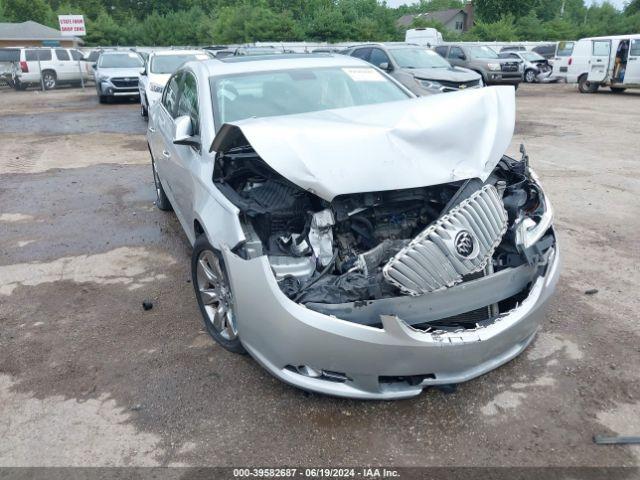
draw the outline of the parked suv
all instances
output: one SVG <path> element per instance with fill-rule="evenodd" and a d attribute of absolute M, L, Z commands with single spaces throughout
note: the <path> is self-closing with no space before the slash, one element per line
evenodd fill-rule
<path fill-rule="evenodd" d="M 82 53 L 76 49 L 56 48 L 20 48 L 19 69 L 15 72 L 14 85 L 16 89 L 23 90 L 32 84 L 40 84 L 41 78 L 45 89 L 54 89 L 58 84 L 69 83 L 80 83 L 83 73 L 77 62 L 83 58 Z"/>
<path fill-rule="evenodd" d="M 94 67 L 94 71 L 96 90 L 99 97 L 100 103 L 105 103 L 110 99 L 118 97 L 135 97 L 139 98 L 139 91 L 138 87 L 139 77 L 144 68 L 144 62 L 141 56 L 134 52 L 126 51 L 114 51 L 110 52 L 103 52 Z"/>
<path fill-rule="evenodd" d="M 513 85 L 516 89 L 523 78 L 523 64 L 521 60 L 504 59 L 500 59 L 497 53 L 487 46 L 458 44 L 442 45 L 435 48 L 436 52 L 449 61 L 453 65 L 467 68 L 475 71 L 481 75 L 484 83 L 488 85 L 504 84 Z"/>
<path fill-rule="evenodd" d="M 454 91 L 467 88 L 478 88 L 484 85 L 479 74 L 465 68 L 454 67 L 434 52 L 424 47 L 408 44 L 381 44 L 377 43 L 363 45 L 351 48 L 346 54 L 365 60 L 388 73 L 415 94 L 419 96 Z"/>

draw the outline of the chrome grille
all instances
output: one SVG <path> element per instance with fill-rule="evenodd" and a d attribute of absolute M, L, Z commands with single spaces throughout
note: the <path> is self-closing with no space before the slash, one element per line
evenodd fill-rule
<path fill-rule="evenodd" d="M 397 287 L 404 293 L 411 295 L 419 295 L 453 285 L 460 282 L 463 276 L 482 270 L 486 265 L 507 229 L 508 218 L 501 199 L 493 186 L 486 185 L 429 226 L 400 251 L 384 266 L 383 271 L 386 280 Z"/>

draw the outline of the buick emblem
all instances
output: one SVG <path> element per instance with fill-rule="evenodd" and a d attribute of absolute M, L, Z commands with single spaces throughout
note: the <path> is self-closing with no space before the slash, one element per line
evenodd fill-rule
<path fill-rule="evenodd" d="M 470 232 L 466 230 L 462 230 L 456 235 L 454 243 L 456 253 L 460 256 L 464 258 L 468 258 L 472 254 L 474 250 L 474 239 Z"/>
<path fill-rule="evenodd" d="M 459 87 L 459 89 L 465 89 L 467 87 L 466 84 L 460 84 Z"/>

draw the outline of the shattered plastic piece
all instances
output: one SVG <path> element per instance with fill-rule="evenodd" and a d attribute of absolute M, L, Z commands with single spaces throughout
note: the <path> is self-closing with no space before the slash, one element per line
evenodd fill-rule
<path fill-rule="evenodd" d="M 145 311 L 147 311 L 153 308 L 153 304 L 152 302 L 148 300 L 145 300 L 142 302 L 142 306 Z"/>
<path fill-rule="evenodd" d="M 599 290 L 594 288 L 590 289 L 589 289 L 584 292 L 587 295 L 593 295 L 599 292 Z"/>
<path fill-rule="evenodd" d="M 323 267 L 327 266 L 333 257 L 333 234 L 332 227 L 335 223 L 332 210 L 326 209 L 313 214 L 310 231 L 308 237 L 312 248 L 318 260 L 319 264 Z"/>

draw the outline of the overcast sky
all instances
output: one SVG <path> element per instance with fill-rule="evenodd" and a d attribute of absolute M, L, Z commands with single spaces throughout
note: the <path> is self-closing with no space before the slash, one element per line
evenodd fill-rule
<path fill-rule="evenodd" d="M 396 7 L 403 4 L 410 4 L 414 2 L 410 0 L 387 0 L 387 4 L 392 7 Z M 617 7 L 617 8 L 622 9 L 627 0 L 610 0 L 608 1 Z M 602 0 L 585 0 L 586 4 L 598 3 L 602 3 Z"/>

